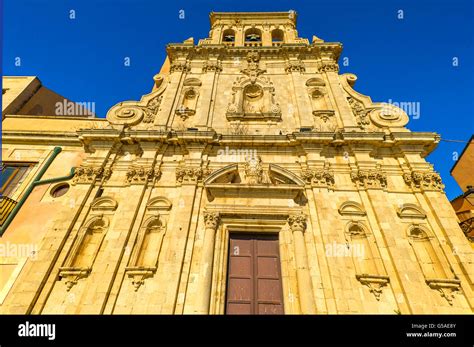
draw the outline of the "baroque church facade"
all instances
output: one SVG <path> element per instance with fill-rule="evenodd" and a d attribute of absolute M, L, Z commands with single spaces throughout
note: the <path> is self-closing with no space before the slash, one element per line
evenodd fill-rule
<path fill-rule="evenodd" d="M 338 61 L 343 46 L 314 37 L 310 40 L 298 37 L 295 12 L 265 13 L 211 13 L 210 36 L 195 43 L 193 39 L 167 46 L 167 59 L 154 80 L 153 90 L 138 101 L 124 101 L 110 108 L 105 119 L 11 114 L 4 115 L 2 137 L 2 166 L 11 168 L 12 176 L 2 181 L 9 193 L 2 199 L 2 226 L 0 242 L 4 250 L 16 245 L 36 245 L 31 254 L 1 254 L 0 312 L 42 314 L 239 314 L 327 314 L 382 313 L 386 314 L 473 313 L 474 253 L 457 222 L 456 216 L 444 192 L 440 176 L 424 158 L 435 149 L 440 136 L 427 132 L 412 132 L 406 128 L 409 118 L 400 108 L 373 101 L 355 90 L 356 75 L 339 73 Z"/>

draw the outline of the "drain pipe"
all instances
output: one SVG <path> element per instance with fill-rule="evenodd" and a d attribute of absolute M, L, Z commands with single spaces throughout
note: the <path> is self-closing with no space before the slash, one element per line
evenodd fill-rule
<path fill-rule="evenodd" d="M 48 179 L 41 181 L 42 177 L 57 156 L 63 149 L 60 147 L 54 147 L 53 152 L 41 169 L 33 181 L 29 186 L 7 218 L 5 222 L 0 229 L 0 237 L 2 236 L 29 196 L 35 187 L 41 185 L 69 180 L 74 176 L 76 168 L 72 167 L 69 175 L 64 176 L 55 178 Z"/>

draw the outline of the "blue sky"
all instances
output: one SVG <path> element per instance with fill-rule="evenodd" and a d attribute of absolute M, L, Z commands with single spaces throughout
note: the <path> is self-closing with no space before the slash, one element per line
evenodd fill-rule
<path fill-rule="evenodd" d="M 172 42 L 181 42 L 192 35 L 195 40 L 209 36 L 209 11 L 286 11 L 292 9 L 298 11 L 298 28 L 300 36 L 310 38 L 314 34 L 327 41 L 338 41 L 344 44 L 343 57 L 349 57 L 349 66 L 341 66 L 341 73 L 348 72 L 354 73 L 359 77 L 355 89 L 376 101 L 415 102 L 420 104 L 420 118 L 410 120 L 408 127 L 414 131 L 435 131 L 445 139 L 468 140 L 474 131 L 474 103 L 473 34 L 474 2 L 470 0 L 395 1 L 355 0 L 291 0 L 251 0 L 178 0 L 174 1 L 142 0 L 4 0 L 2 68 L 5 75 L 36 75 L 49 88 L 72 100 L 95 102 L 98 115 L 103 117 L 111 106 L 123 100 L 137 100 L 152 89 L 152 76 L 157 73 L 165 57 L 165 44 Z M 461 190 L 449 173 L 454 164 L 455 152 L 460 154 L 465 143 L 441 142 L 436 151 L 427 158 L 441 174 L 450 200 L 460 194 Z M 125 57 L 130 57 L 130 67 L 123 66 Z M 21 57 L 21 66 L 15 66 L 15 57 Z M 179 10 L 184 10 L 185 19 L 179 19 Z M 459 66 L 453 66 L 453 57 L 458 57 Z M 75 10 L 75 19 L 70 19 L 70 10 Z M 403 19 L 398 18 L 399 10 L 403 10 Z"/>

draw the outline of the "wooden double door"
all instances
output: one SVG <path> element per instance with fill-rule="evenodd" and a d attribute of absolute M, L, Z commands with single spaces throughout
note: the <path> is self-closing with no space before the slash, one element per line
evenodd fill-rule
<path fill-rule="evenodd" d="M 278 235 L 244 234 L 230 234 L 226 300 L 226 314 L 284 314 L 282 290 L 282 284 Z"/>

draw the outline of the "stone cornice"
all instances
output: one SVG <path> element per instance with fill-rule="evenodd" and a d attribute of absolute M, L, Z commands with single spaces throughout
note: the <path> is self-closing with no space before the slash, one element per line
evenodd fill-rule
<path fill-rule="evenodd" d="M 222 23 L 232 22 L 236 20 L 239 20 L 243 22 L 250 21 L 250 23 L 260 22 L 265 21 L 272 21 L 279 20 L 285 22 L 289 20 L 296 26 L 297 18 L 297 12 L 282 11 L 280 12 L 211 12 L 209 16 L 211 25 L 212 28 L 217 22 Z M 292 16 L 289 16 L 291 12 Z"/>
<path fill-rule="evenodd" d="M 158 142 L 170 144 L 202 143 L 213 144 L 241 144 L 255 146 L 289 146 L 319 144 L 329 146 L 344 146 L 364 145 L 375 147 L 398 147 L 404 152 L 413 152 L 420 153 L 425 156 L 435 149 L 440 139 L 438 134 L 425 132 L 393 132 L 389 134 L 381 132 L 366 133 L 360 132 L 296 132 L 285 135 L 223 135 L 212 130 L 204 131 L 177 131 L 155 130 L 129 130 L 121 131 L 117 129 L 91 129 L 74 132 L 57 132 L 15 131 L 6 130 L 2 132 L 2 140 L 4 144 L 11 143 L 68 144 L 72 145 L 87 144 L 94 142 L 120 142 L 125 143 Z"/>
<path fill-rule="evenodd" d="M 205 58 L 212 55 L 219 56 L 232 56 L 245 55 L 251 51 L 258 51 L 262 58 L 269 56 L 282 55 L 282 59 L 286 55 L 297 54 L 304 58 L 306 56 L 312 56 L 320 58 L 324 56 L 330 58 L 334 61 L 337 61 L 342 51 L 342 44 L 338 42 L 332 43 L 316 43 L 312 44 L 298 43 L 284 43 L 279 46 L 268 46 L 254 47 L 238 46 L 238 47 L 221 44 L 207 44 L 196 45 L 181 43 L 176 43 L 168 44 L 166 50 L 169 58 L 172 61 L 179 57 L 185 57 L 192 56 L 193 59 L 200 58 Z"/>
<path fill-rule="evenodd" d="M 81 146 L 81 141 L 80 143 L 79 136 L 74 132 L 60 132 L 50 131 L 46 132 L 26 131 L 16 131 L 2 130 L 2 143 L 5 144 L 9 143 L 14 144 L 31 144 L 64 145 Z"/>

